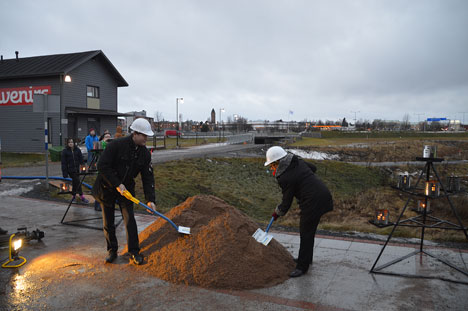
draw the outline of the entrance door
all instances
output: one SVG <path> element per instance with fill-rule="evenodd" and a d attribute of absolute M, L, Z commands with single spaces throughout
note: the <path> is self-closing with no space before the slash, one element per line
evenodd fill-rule
<path fill-rule="evenodd" d="M 97 136 L 99 136 L 101 134 L 100 131 L 100 118 L 88 118 L 87 124 L 88 126 L 88 133 L 91 128 L 94 128 Z"/>
<path fill-rule="evenodd" d="M 67 129 L 68 137 L 66 138 L 73 138 L 75 142 L 76 141 L 78 137 L 77 130 L 77 117 L 75 116 L 68 115 L 68 124 Z"/>

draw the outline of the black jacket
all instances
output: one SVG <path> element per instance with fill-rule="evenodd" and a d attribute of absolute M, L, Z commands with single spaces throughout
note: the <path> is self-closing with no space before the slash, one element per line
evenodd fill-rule
<path fill-rule="evenodd" d="M 277 208 L 283 215 L 287 213 L 292 203 L 293 198 L 296 197 L 302 215 L 306 215 L 310 216 L 319 217 L 328 212 L 333 210 L 333 202 L 331 194 L 323 182 L 315 176 L 316 166 L 305 161 L 295 155 L 291 154 L 281 160 L 278 169 L 284 168 L 276 175 L 278 183 L 282 190 L 283 195 L 281 204 Z"/>
<path fill-rule="evenodd" d="M 83 157 L 81 151 L 78 147 L 74 147 L 73 149 L 67 146 L 66 148 L 62 150 L 61 155 L 62 173 L 64 178 L 68 177 L 71 173 L 79 173 L 80 164 L 84 163 Z"/>
<path fill-rule="evenodd" d="M 135 183 L 134 179 L 140 172 L 146 201 L 155 202 L 154 176 L 151 164 L 151 155 L 149 151 L 146 147 L 138 146 L 133 142 L 132 135 L 112 140 L 107 146 L 100 156 L 97 164 L 98 174 L 96 181 L 93 187 L 93 195 L 99 199 L 106 201 L 116 196 L 120 197 L 116 189 L 120 184 L 124 184 L 127 189 L 134 195 Z"/>

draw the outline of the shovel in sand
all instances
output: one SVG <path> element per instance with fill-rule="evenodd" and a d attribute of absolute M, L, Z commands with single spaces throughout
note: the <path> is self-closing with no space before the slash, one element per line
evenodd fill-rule
<path fill-rule="evenodd" d="M 152 213 L 157 215 L 164 219 L 169 223 L 180 233 L 190 235 L 190 228 L 188 227 L 177 226 L 176 224 L 164 215 L 154 210 L 134 197 L 132 195 L 128 190 L 125 190 L 121 195 L 133 202 L 142 206 Z M 116 190 L 120 192 L 120 188 L 116 188 L 118 189 Z"/>
<path fill-rule="evenodd" d="M 271 240 L 272 240 L 273 236 L 268 234 L 268 232 L 271 226 L 275 219 L 272 217 L 265 231 L 261 230 L 263 229 L 258 228 L 252 236 L 256 241 L 265 245 L 266 246 L 268 245 Z"/>

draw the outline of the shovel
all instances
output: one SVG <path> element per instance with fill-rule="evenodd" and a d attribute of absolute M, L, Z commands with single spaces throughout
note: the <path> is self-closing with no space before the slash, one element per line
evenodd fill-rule
<path fill-rule="evenodd" d="M 154 214 L 155 214 L 161 217 L 171 224 L 179 233 L 190 235 L 190 228 L 188 227 L 177 226 L 176 224 L 164 215 L 154 210 L 134 197 L 132 195 L 128 190 L 125 190 L 121 195 L 133 202 L 142 206 Z M 116 189 L 120 192 L 119 188 Z"/>
<path fill-rule="evenodd" d="M 268 232 L 271 226 L 275 219 L 272 217 L 265 231 L 261 230 L 263 229 L 258 228 L 252 236 L 257 242 L 261 243 L 266 246 L 268 245 L 271 240 L 272 240 L 273 236 L 268 234 Z"/>

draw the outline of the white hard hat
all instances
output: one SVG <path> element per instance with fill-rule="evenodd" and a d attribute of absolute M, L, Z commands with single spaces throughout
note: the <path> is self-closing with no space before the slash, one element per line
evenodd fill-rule
<path fill-rule="evenodd" d="M 154 134 L 153 132 L 150 124 L 146 119 L 142 118 L 137 118 L 139 119 L 134 120 L 130 127 L 131 130 L 144 134 L 148 136 L 153 136 Z"/>
<path fill-rule="evenodd" d="M 267 166 L 274 162 L 279 160 L 287 155 L 287 152 L 281 147 L 277 146 L 273 146 L 268 149 L 266 153 L 266 161 L 264 165 Z"/>

